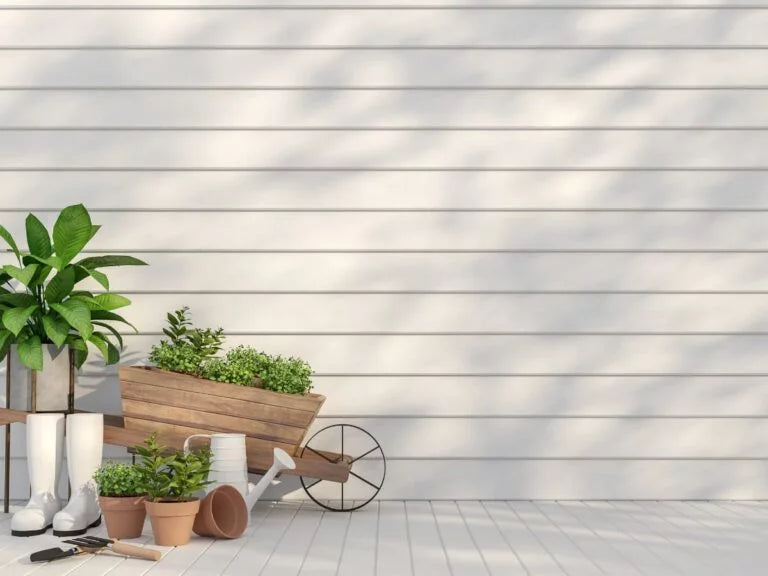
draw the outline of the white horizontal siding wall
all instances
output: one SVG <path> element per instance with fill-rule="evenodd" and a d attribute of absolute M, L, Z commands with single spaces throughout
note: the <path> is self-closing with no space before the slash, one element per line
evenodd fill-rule
<path fill-rule="evenodd" d="M 361 425 L 377 436 L 390 460 L 383 498 L 768 498 L 768 272 L 768 41 L 768 3 L 610 2 L 303 2 L 190 1 L 78 3 L 74 0 L 55 4 L 37 1 L 0 10 L 0 221 L 19 235 L 25 211 L 33 210 L 50 223 L 63 205 L 84 201 L 104 228 L 89 250 L 139 254 L 151 267 L 112 271 L 113 286 L 135 300 L 128 314 L 140 333 L 128 336 L 124 362 L 142 361 L 160 333 L 164 312 L 188 303 L 200 324 L 224 326 L 232 343 L 306 357 L 317 371 L 316 389 L 329 397 L 316 427 L 338 422 Z M 92 359 L 79 378 L 79 403 L 83 408 L 119 412 L 116 372 Z M 22 434 L 15 435 L 14 497 L 25 495 Z M 301 498 L 290 481 L 278 493 Z"/>

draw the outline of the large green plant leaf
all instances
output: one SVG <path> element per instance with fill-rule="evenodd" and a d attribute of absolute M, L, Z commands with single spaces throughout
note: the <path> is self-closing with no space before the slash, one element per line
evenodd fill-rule
<path fill-rule="evenodd" d="M 47 302 L 52 303 L 58 303 L 65 299 L 73 290 L 75 283 L 75 269 L 71 266 L 67 266 L 56 274 L 49 282 L 45 290 L 45 297 Z"/>
<path fill-rule="evenodd" d="M 50 237 L 44 224 L 33 214 L 29 214 L 26 219 L 25 223 L 26 227 L 26 233 L 29 250 L 32 254 L 41 258 L 49 258 L 52 254 L 52 247 Z"/>
<path fill-rule="evenodd" d="M 42 345 L 40 337 L 36 335 L 30 337 L 19 342 L 18 347 L 18 353 L 20 361 L 29 368 L 35 370 L 43 370 L 43 358 Z"/>
<path fill-rule="evenodd" d="M 39 257 L 31 254 L 30 253 L 29 258 L 47 266 L 58 270 L 62 269 L 63 265 L 61 259 L 57 256 L 53 255 L 46 258 Z"/>
<path fill-rule="evenodd" d="M 2 318 L 3 325 L 17 337 L 26 324 L 30 316 L 39 308 L 37 303 L 26 308 L 14 308 L 4 311 Z"/>
<path fill-rule="evenodd" d="M 0 332 L 0 358 L 5 357 L 13 341 L 13 336 L 11 332 L 3 328 Z"/>
<path fill-rule="evenodd" d="M 70 327 L 68 323 L 62 319 L 49 314 L 43 317 L 42 322 L 45 332 L 49 339 L 58 347 L 60 347 L 64 345 L 70 332 Z"/>
<path fill-rule="evenodd" d="M 4 226 L 0 225 L 0 236 L 10 247 L 13 252 L 16 256 L 17 259 L 20 263 L 21 259 L 20 252 L 16 243 L 13 237 L 10 233 Z"/>
<path fill-rule="evenodd" d="M 55 250 L 63 265 L 68 264 L 85 246 L 91 238 L 94 232 L 88 211 L 81 203 L 66 208 L 61 212 L 53 228 L 53 241 Z"/>
<path fill-rule="evenodd" d="M 73 351 L 75 364 L 78 369 L 84 364 L 88 356 L 89 351 L 86 342 L 78 336 L 70 334 L 67 339 L 67 343 Z"/>
<path fill-rule="evenodd" d="M 121 316 L 115 313 L 103 310 L 92 310 L 91 313 L 92 320 L 106 320 L 118 322 L 125 324 L 129 326 L 137 333 L 139 332 L 136 327 Z"/>
<path fill-rule="evenodd" d="M 120 355 L 119 351 L 107 338 L 102 332 L 94 332 L 88 340 L 97 347 L 101 353 L 107 365 L 115 364 L 119 361 Z"/>
<path fill-rule="evenodd" d="M 29 287 L 35 274 L 38 270 L 39 264 L 30 264 L 22 268 L 11 265 L 7 265 L 3 266 L 3 271 L 18 281 L 26 287 Z"/>
<path fill-rule="evenodd" d="M 109 290 L 109 282 L 108 278 L 105 274 L 94 269 L 88 269 L 83 267 L 78 264 L 74 264 L 75 268 L 75 283 L 76 283 L 89 276 L 98 282 L 105 290 Z"/>
<path fill-rule="evenodd" d="M 112 310 L 127 306 L 131 304 L 131 300 L 124 296 L 114 293 L 107 293 L 95 296 L 95 299 L 104 310 Z"/>
<path fill-rule="evenodd" d="M 94 320 L 93 322 L 92 322 L 94 326 L 98 326 L 106 329 L 113 334 L 116 340 L 119 344 L 120 350 L 123 350 L 124 346 L 122 335 L 112 326 L 104 322 Z"/>
<path fill-rule="evenodd" d="M 90 310 L 86 304 L 78 300 L 71 299 L 61 303 L 57 303 L 51 304 L 51 308 L 60 314 L 63 319 L 79 333 L 83 340 L 88 340 L 93 332 Z"/>
<path fill-rule="evenodd" d="M 9 294 L 4 294 L 0 295 L 0 304 L 6 304 L 15 307 L 27 307 L 35 305 L 37 301 L 35 297 L 26 293 L 11 293 Z"/>
<path fill-rule="evenodd" d="M 94 269 L 98 268 L 124 266 L 141 265 L 147 265 L 147 263 L 131 256 L 121 255 L 103 255 L 105 256 L 88 257 L 77 262 L 76 265 L 89 269 Z"/>

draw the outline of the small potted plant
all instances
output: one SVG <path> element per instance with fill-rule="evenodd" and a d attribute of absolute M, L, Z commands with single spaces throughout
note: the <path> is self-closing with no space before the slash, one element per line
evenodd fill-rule
<path fill-rule="evenodd" d="M 99 503 L 106 525 L 109 538 L 117 539 L 126 539 L 137 538 L 141 536 L 146 513 L 144 502 L 145 499 L 141 472 L 137 467 L 128 464 L 108 462 L 97 470 L 93 477 L 98 487 Z"/>
<path fill-rule="evenodd" d="M 190 539 L 195 518 L 200 508 L 200 499 L 195 495 L 209 484 L 208 477 L 211 461 L 211 451 L 205 448 L 187 453 L 179 452 L 168 454 L 166 448 L 159 445 L 154 434 L 141 445 L 134 448 L 142 459 L 136 465 L 141 474 L 143 487 L 146 493 L 145 507 L 151 523 L 156 544 L 162 546 L 178 546 L 187 544 Z"/>

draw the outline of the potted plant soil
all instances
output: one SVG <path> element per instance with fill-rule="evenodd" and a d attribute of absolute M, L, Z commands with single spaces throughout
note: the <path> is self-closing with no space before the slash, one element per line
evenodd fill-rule
<path fill-rule="evenodd" d="M 114 539 L 126 539 L 137 538 L 141 536 L 146 515 L 146 511 L 144 503 L 145 499 L 141 472 L 137 467 L 128 464 L 108 462 L 98 469 L 94 475 L 94 479 L 98 487 L 99 497 L 99 504 L 106 524 L 108 536 Z"/>
<path fill-rule="evenodd" d="M 143 488 L 146 493 L 145 507 L 151 523 L 156 544 L 162 546 L 178 546 L 187 544 L 190 539 L 195 519 L 200 507 L 200 500 L 196 495 L 210 483 L 207 478 L 210 468 L 211 452 L 206 448 L 185 453 L 177 451 L 168 455 L 165 447 L 159 445 L 154 434 L 141 445 L 134 447 L 141 459 L 136 465 L 141 474 Z"/>

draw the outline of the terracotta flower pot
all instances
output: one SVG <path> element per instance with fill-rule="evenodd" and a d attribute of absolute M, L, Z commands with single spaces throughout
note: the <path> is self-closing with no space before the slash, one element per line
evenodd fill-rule
<path fill-rule="evenodd" d="M 146 511 L 150 518 L 155 544 L 162 546 L 180 546 L 189 543 L 195 518 L 200 506 L 200 500 L 196 499 L 183 502 L 171 501 L 157 502 L 145 501 Z"/>
<path fill-rule="evenodd" d="M 234 539 L 240 537 L 246 529 L 248 522 L 248 510 L 244 498 L 236 488 L 230 485 L 221 485 L 214 489 L 201 501 L 200 510 L 197 515 L 193 527 L 193 531 L 200 536 L 227 539 Z"/>
<path fill-rule="evenodd" d="M 115 540 L 137 538 L 141 536 L 146 515 L 145 496 L 121 497 L 107 497 L 99 496 L 99 504 L 106 524 L 108 536 Z"/>

